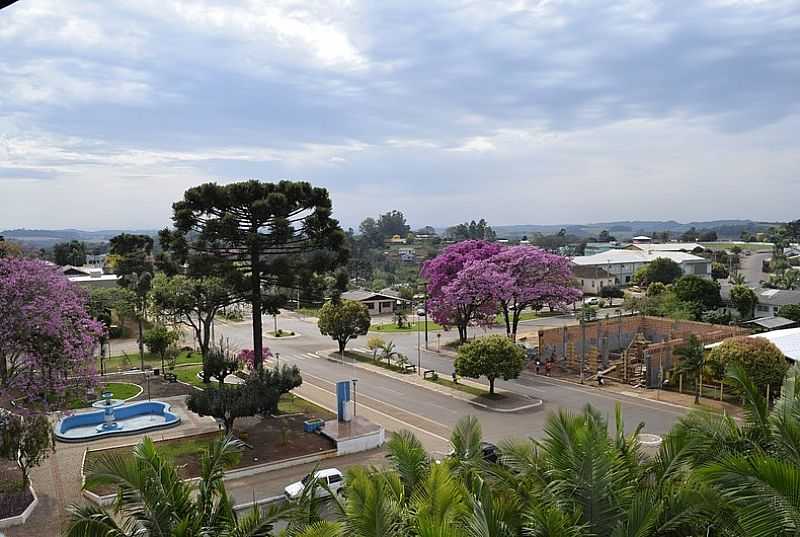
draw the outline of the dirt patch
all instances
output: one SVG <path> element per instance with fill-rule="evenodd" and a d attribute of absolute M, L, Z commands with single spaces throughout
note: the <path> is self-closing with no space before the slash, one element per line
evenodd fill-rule
<path fill-rule="evenodd" d="M 241 468 L 313 454 L 336 448 L 332 440 L 315 433 L 307 433 L 303 431 L 303 421 L 309 418 L 304 415 L 265 419 L 260 417 L 242 418 L 235 422 L 235 432 L 247 445 L 240 453 L 237 461 L 227 469 Z M 213 432 L 156 442 L 156 446 L 172 459 L 181 477 L 185 479 L 200 476 L 200 463 L 203 450 L 220 436 L 222 432 Z M 86 459 L 87 466 L 102 456 L 108 454 L 131 456 L 133 447 L 125 447 L 99 451 L 89 452 Z M 115 492 L 115 487 L 103 485 L 92 488 L 93 492 L 104 495 Z"/>
<path fill-rule="evenodd" d="M 18 466 L 10 461 L 0 460 L 0 518 L 5 518 L 21 514 L 33 500 L 33 496 L 28 487 L 24 487 L 22 473 Z"/>

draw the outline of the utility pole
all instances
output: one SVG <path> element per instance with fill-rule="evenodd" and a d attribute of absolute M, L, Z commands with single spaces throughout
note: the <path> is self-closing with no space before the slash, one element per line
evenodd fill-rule
<path fill-rule="evenodd" d="M 419 316 L 415 315 L 416 320 L 418 340 L 417 345 L 418 356 L 417 373 L 419 376 L 421 373 L 421 348 L 420 335 Z"/>
<path fill-rule="evenodd" d="M 585 361 L 586 339 L 586 326 L 585 311 L 582 311 L 580 321 L 582 337 L 581 346 L 580 376 L 580 384 L 584 384 L 584 371 Z"/>

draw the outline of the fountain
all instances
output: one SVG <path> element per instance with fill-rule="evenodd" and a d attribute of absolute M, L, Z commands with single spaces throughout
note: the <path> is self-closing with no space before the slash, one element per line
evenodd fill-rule
<path fill-rule="evenodd" d="M 104 412 L 103 421 L 101 424 L 96 427 L 97 432 L 114 430 L 118 430 L 123 426 L 115 420 L 115 414 L 114 409 L 124 404 L 125 400 L 113 399 L 113 392 L 102 392 L 100 400 L 93 402 L 91 406 L 94 408 L 102 408 Z"/>
<path fill-rule="evenodd" d="M 100 399 L 92 403 L 90 407 L 101 410 L 89 412 L 82 412 L 67 416 L 59 420 L 55 427 L 55 436 L 57 440 L 64 442 L 77 442 L 94 440 L 110 436 L 142 433 L 148 430 L 165 428 L 175 426 L 180 423 L 180 417 L 169 411 L 170 405 L 161 401 L 144 401 L 131 403 L 118 399 L 114 399 L 112 392 L 103 392 Z"/>

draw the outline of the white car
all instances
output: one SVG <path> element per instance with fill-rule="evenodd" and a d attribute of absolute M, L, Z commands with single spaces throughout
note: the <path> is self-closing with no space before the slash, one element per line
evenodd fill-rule
<path fill-rule="evenodd" d="M 335 468 L 318 470 L 312 476 L 316 478 L 318 486 L 315 491 L 315 497 L 327 497 L 331 493 L 338 494 L 343 490 L 344 484 L 344 477 L 341 471 Z M 309 484 L 312 478 L 311 473 L 299 481 L 291 484 L 285 487 L 284 493 L 289 500 L 293 500 L 299 498 L 303 493 L 307 484 Z M 330 492 L 322 485 L 327 485 Z"/>
<path fill-rule="evenodd" d="M 600 298 L 596 297 L 591 297 L 584 300 L 584 304 L 593 306 L 601 304 L 600 303 Z"/>
<path fill-rule="evenodd" d="M 426 311 L 425 308 L 418 308 L 416 311 L 416 312 L 418 316 L 424 316 L 426 315 Z"/>

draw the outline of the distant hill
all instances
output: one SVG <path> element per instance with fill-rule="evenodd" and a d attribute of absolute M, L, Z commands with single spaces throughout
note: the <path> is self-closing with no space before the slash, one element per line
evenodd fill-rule
<path fill-rule="evenodd" d="M 582 224 L 538 225 L 528 225 L 492 226 L 498 237 L 512 238 L 518 238 L 524 235 L 532 235 L 536 233 L 547 234 L 557 233 L 563 228 L 569 234 L 581 237 L 595 236 L 605 229 L 619 240 L 625 240 L 637 235 L 645 235 L 657 232 L 669 231 L 672 235 L 678 235 L 694 227 L 699 230 L 715 230 L 720 238 L 739 238 L 742 231 L 754 232 L 764 230 L 775 223 L 759 222 L 748 220 L 717 220 L 682 223 L 672 220 L 667 221 L 618 221 Z"/>
<path fill-rule="evenodd" d="M 57 229 L 53 230 L 35 229 L 12 229 L 0 231 L 0 234 L 6 239 L 15 241 L 32 246 L 43 248 L 49 247 L 56 243 L 73 240 L 88 242 L 104 242 L 121 233 L 133 233 L 150 235 L 156 237 L 158 230 L 104 230 L 90 231 L 74 229 Z"/>

